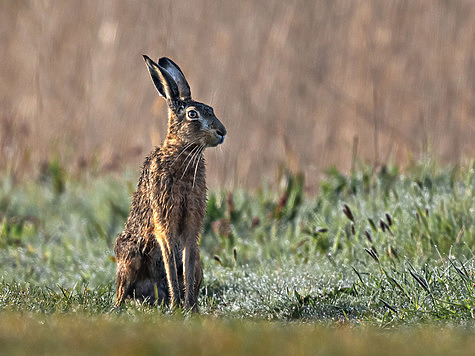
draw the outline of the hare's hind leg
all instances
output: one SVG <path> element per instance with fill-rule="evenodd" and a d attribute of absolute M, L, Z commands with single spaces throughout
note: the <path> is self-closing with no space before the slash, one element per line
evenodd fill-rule
<path fill-rule="evenodd" d="M 131 296 L 132 290 L 137 280 L 137 276 L 139 267 L 141 263 L 141 258 L 138 256 L 132 256 L 134 257 L 122 259 L 117 262 L 117 282 L 116 301 L 115 305 L 118 306 L 124 302 L 127 297 Z"/>
<path fill-rule="evenodd" d="M 138 248 L 136 241 L 137 239 L 123 231 L 117 238 L 114 250 L 117 261 L 117 268 L 116 277 L 117 281 L 116 300 L 116 306 L 120 305 L 124 302 L 126 298 L 132 296 L 134 287 L 138 278 L 138 274 L 143 262 L 143 257 Z"/>

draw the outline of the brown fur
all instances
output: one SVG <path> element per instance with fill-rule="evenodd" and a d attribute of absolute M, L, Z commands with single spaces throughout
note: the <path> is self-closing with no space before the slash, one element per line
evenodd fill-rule
<path fill-rule="evenodd" d="M 184 307 L 197 310 L 197 299 L 202 277 L 202 269 L 199 256 L 198 240 L 206 210 L 205 162 L 202 153 L 205 147 L 215 146 L 223 141 L 226 131 L 209 106 L 192 100 L 186 80 L 176 64 L 167 59 L 160 59 L 159 65 L 144 56 L 155 85 L 161 95 L 165 97 L 169 106 L 169 120 L 167 136 L 162 146 L 155 148 L 145 160 L 137 189 L 133 197 L 130 213 L 123 232 L 118 236 L 115 247 L 115 253 L 117 260 L 117 306 L 127 298 L 135 298 L 153 303 L 171 304 L 174 308 L 184 299 Z M 199 114 L 199 120 L 189 119 L 190 109 Z"/>

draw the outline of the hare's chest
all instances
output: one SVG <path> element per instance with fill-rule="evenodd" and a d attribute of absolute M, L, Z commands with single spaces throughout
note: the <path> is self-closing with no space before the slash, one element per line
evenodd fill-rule
<path fill-rule="evenodd" d="M 171 194 L 172 204 L 170 217 L 174 217 L 169 222 L 171 228 L 179 235 L 189 236 L 190 234 L 197 235 L 201 229 L 202 223 L 205 215 L 206 205 L 206 190 L 192 189 L 187 185 L 175 184 L 172 189 Z"/>

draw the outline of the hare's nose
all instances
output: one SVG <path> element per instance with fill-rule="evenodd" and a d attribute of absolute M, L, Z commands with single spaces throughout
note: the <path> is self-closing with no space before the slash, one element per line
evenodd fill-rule
<path fill-rule="evenodd" d="M 217 129 L 216 131 L 216 135 L 217 135 L 219 140 L 218 144 L 220 144 L 224 142 L 224 138 L 226 134 L 226 133 L 225 129 L 224 131 L 220 129 Z"/>

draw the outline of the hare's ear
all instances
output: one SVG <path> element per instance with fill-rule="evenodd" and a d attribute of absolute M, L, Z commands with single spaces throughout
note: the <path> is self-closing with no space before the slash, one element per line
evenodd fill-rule
<path fill-rule="evenodd" d="M 175 63 L 170 59 L 166 57 L 159 58 L 158 64 L 168 72 L 172 77 L 176 83 L 178 87 L 180 98 L 185 99 L 191 99 L 191 93 L 190 88 L 185 77 L 183 73 L 176 63 Z"/>
<path fill-rule="evenodd" d="M 180 96 L 177 84 L 171 75 L 162 67 L 156 63 L 147 56 L 143 55 L 145 61 L 153 82 L 160 95 L 170 101 L 178 100 Z"/>

